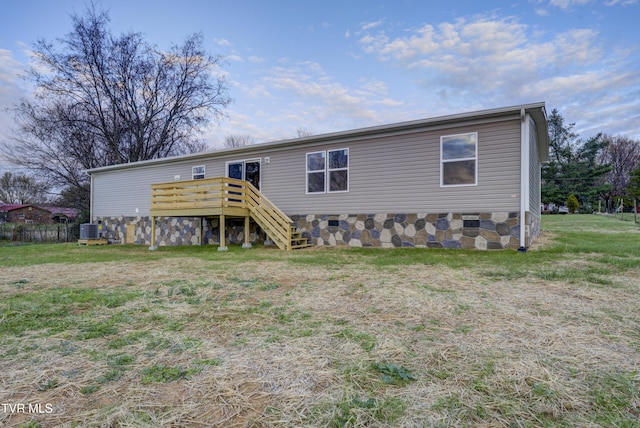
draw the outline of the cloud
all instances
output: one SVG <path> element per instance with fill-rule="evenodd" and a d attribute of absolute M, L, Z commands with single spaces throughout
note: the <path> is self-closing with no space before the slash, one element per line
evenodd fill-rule
<path fill-rule="evenodd" d="M 239 55 L 235 54 L 230 54 L 225 56 L 225 59 L 231 62 L 244 62 L 244 58 Z"/>
<path fill-rule="evenodd" d="M 17 81 L 17 77 L 18 73 L 22 70 L 23 66 L 18 60 L 14 58 L 12 51 L 0 48 L 0 80 L 3 84 L 3 86 L 7 85 L 12 86 Z"/>
<path fill-rule="evenodd" d="M 258 110 L 254 112 L 253 122 L 264 121 L 265 125 L 259 134 L 252 134 L 260 141 L 294 137 L 296 128 L 312 129 L 319 133 L 355 128 L 389 122 L 389 116 L 384 113 L 390 109 L 396 111 L 405 104 L 391 97 L 386 82 L 374 79 L 362 79 L 352 86 L 339 82 L 332 76 L 317 62 L 305 61 L 289 64 L 281 64 L 261 71 L 259 79 L 242 88 L 243 92 L 248 98 L 244 105 L 255 103 Z M 263 130 L 269 129 L 268 136 Z M 278 114 L 272 115 L 275 110 Z M 260 111 L 264 113 L 261 118 Z"/>
<path fill-rule="evenodd" d="M 565 10 L 569 9 L 575 6 L 583 6 L 591 4 L 597 2 L 594 0 L 549 0 L 549 4 L 559 8 Z M 627 6 L 638 3 L 638 0 L 605 0 L 604 3 L 607 6 Z"/>
<path fill-rule="evenodd" d="M 605 5 L 608 6 L 614 6 L 618 5 L 625 6 L 633 5 L 638 3 L 638 0 L 607 0 L 609 1 L 605 1 Z"/>
<path fill-rule="evenodd" d="M 24 72 L 25 65 L 18 61 L 14 56 L 12 51 L 0 48 L 0 143 L 8 140 L 14 123 L 13 113 L 11 111 L 15 102 L 28 95 L 26 88 L 23 86 L 20 76 Z M 12 170 L 11 165 L 6 162 L 0 153 L 0 175 L 5 171 Z"/>
<path fill-rule="evenodd" d="M 25 65 L 21 63 L 13 57 L 13 52 L 5 49 L 0 49 L 0 133 L 12 125 L 13 121 L 7 111 L 13 107 L 13 103 L 27 94 L 25 89 L 22 84 L 20 76 L 24 73 Z"/>
<path fill-rule="evenodd" d="M 550 40 L 532 41 L 528 27 L 514 19 L 479 18 L 474 20 L 460 19 L 452 23 L 447 22 L 436 25 L 427 24 L 415 30 L 410 35 L 392 38 L 382 32 L 373 35 L 365 34 L 358 40 L 364 52 L 377 56 L 382 61 L 390 62 L 412 71 L 432 85 L 466 88 L 481 92 L 492 93 L 498 91 L 511 93 L 518 92 L 524 82 L 532 80 L 555 70 L 581 67 L 592 63 L 602 56 L 602 49 L 596 44 L 598 33 L 592 30 L 568 30 L 554 36 Z"/>
<path fill-rule="evenodd" d="M 380 21 L 370 22 L 366 22 L 361 24 L 361 29 L 362 31 L 366 31 L 382 25 L 384 21 L 382 20 L 378 20 Z"/>
<path fill-rule="evenodd" d="M 460 19 L 452 23 L 447 22 L 436 25 L 424 25 L 409 35 L 393 38 L 381 32 L 374 35 L 366 34 L 358 40 L 365 52 L 376 56 L 382 61 L 395 63 L 399 67 L 412 71 L 417 80 L 430 87 L 442 87 L 494 97 L 498 94 L 518 95 L 526 81 L 538 80 L 550 71 L 560 68 L 583 67 L 601 56 L 601 49 L 593 43 L 598 34 L 591 30 L 569 30 L 546 41 L 532 42 L 529 38 L 527 26 L 512 19 L 498 19 L 482 18 L 470 21 Z"/>
<path fill-rule="evenodd" d="M 232 46 L 232 43 L 228 40 L 224 38 L 219 39 L 215 38 L 217 39 L 214 39 L 214 42 L 220 46 Z"/>
<path fill-rule="evenodd" d="M 593 2 L 595 0 L 550 0 L 549 3 L 550 5 L 561 8 L 562 9 L 567 9 L 575 5 L 580 6 L 588 4 Z"/>
<path fill-rule="evenodd" d="M 591 29 L 570 28 L 557 33 L 545 33 L 512 17 L 497 17 L 492 15 L 424 25 L 394 35 L 381 26 L 360 33 L 358 43 L 363 52 L 400 69 L 420 84 L 432 103 L 468 109 L 472 106 L 488 107 L 544 100 L 554 106 L 571 104 L 566 100 L 574 100 L 584 108 L 592 103 L 613 103 L 611 94 L 637 94 L 640 90 L 640 73 L 633 62 L 638 52 L 607 44 L 597 30 Z M 627 97 L 625 103 L 635 106 L 636 112 L 640 107 L 640 99 Z M 586 1 L 554 0 L 559 5 L 581 4 Z M 611 110 L 601 109 L 604 115 Z"/>

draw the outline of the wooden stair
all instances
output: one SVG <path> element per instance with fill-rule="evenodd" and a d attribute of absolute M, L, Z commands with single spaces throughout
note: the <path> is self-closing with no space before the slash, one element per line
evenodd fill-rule
<path fill-rule="evenodd" d="M 280 248 L 286 251 L 314 246 L 308 243 L 308 238 L 303 238 L 301 232 L 296 231 L 292 220 L 283 212 L 265 197 L 260 191 L 247 181 L 223 177 L 207 179 L 152 184 L 152 192 L 150 213 L 152 224 L 151 247 L 155 246 L 155 223 L 156 217 L 171 217 L 186 216 L 203 217 L 220 216 L 222 225 L 225 217 L 245 217 L 245 227 L 248 228 L 249 218 L 253 219 L 274 243 Z M 224 247 L 223 242 L 221 237 L 221 246 Z"/>
<path fill-rule="evenodd" d="M 308 238 L 302 237 L 302 233 L 296 230 L 291 219 L 281 211 L 272 203 L 257 189 L 250 182 L 244 182 L 246 200 L 246 204 L 249 209 L 251 217 L 265 232 L 278 247 L 287 251 L 306 248 L 314 246 L 308 242 Z"/>
<path fill-rule="evenodd" d="M 308 248 L 313 246 L 313 244 L 308 243 L 308 238 L 302 238 L 302 232 L 297 231 L 292 225 L 291 230 L 291 244 L 290 249 L 294 250 L 295 249 L 299 249 Z"/>

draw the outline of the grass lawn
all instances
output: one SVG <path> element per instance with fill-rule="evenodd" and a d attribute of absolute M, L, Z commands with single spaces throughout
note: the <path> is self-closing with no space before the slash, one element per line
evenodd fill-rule
<path fill-rule="evenodd" d="M 464 250 L 319 248 L 288 253 L 268 248 L 236 249 L 221 254 L 211 247 L 171 247 L 152 252 L 141 246 L 81 247 L 69 244 L 0 247 L 0 425 L 30 427 L 134 426 L 139 427 L 293 427 L 584 426 L 639 427 L 640 415 L 640 226 L 609 217 L 589 215 L 544 216 L 544 234 L 529 252 Z"/>

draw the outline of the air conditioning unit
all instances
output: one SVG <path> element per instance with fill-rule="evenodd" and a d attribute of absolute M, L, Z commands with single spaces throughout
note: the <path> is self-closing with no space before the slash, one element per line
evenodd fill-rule
<path fill-rule="evenodd" d="M 97 239 L 99 238 L 98 233 L 98 225 L 96 224 L 92 224 L 89 223 L 85 224 L 81 224 L 80 227 L 80 239 Z"/>

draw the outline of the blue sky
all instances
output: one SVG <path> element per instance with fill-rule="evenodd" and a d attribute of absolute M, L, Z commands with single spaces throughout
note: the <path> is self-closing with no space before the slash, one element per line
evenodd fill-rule
<path fill-rule="evenodd" d="M 545 100 L 548 112 L 557 107 L 567 122 L 576 122 L 576 130 L 585 138 L 601 131 L 640 139 L 640 5 L 638 0 L 529 0 L 518 1 L 350 0 L 299 1 L 287 0 L 180 0 L 104 0 L 96 4 L 109 12 L 114 34 L 133 29 L 146 35 L 147 40 L 162 50 L 195 32 L 202 32 L 207 50 L 226 57 L 225 73 L 231 85 L 230 95 L 235 101 L 227 110 L 227 118 L 212 125 L 205 136 L 211 148 L 220 147 L 225 135 L 245 134 L 260 142 L 296 137 L 299 127 L 316 134 Z M 3 2 L 0 18 L 0 111 L 31 91 L 16 75 L 29 65 L 29 50 L 40 37 L 52 42 L 71 30 L 70 13 L 84 14 L 86 0 L 11 0 Z M 11 124 L 10 115 L 0 112 L 0 139 Z"/>

